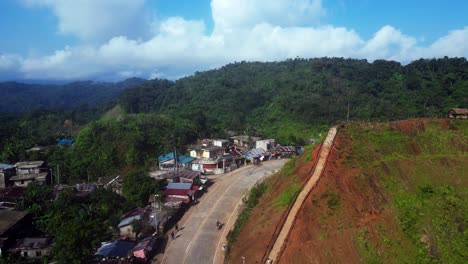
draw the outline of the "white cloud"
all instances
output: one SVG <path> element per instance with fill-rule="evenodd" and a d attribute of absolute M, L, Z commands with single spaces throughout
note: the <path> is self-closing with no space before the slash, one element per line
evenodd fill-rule
<path fill-rule="evenodd" d="M 320 0 L 235 0 L 211 0 L 212 15 L 215 25 L 215 31 L 225 32 L 231 30 L 241 28 L 248 28 L 263 23 L 279 26 L 299 26 L 317 22 L 321 16 L 325 13 Z"/>
<path fill-rule="evenodd" d="M 440 57 L 444 56 L 455 57 L 468 57 L 468 26 L 465 26 L 463 29 L 450 31 L 448 35 L 440 38 L 436 41 L 428 48 L 424 57 Z"/>
<path fill-rule="evenodd" d="M 141 29 L 144 28 L 146 18 L 144 8 L 145 0 L 45 0 L 22 0 L 31 6 L 43 6 L 51 8 L 53 12 L 57 17 L 59 22 L 58 27 L 60 32 L 74 35 L 83 40 L 89 42 L 94 42 L 105 41 L 112 37 L 122 35 L 133 37 L 139 37 L 143 33 Z"/>
<path fill-rule="evenodd" d="M 345 57 L 374 59 L 391 59 L 406 63 L 414 59 L 449 56 L 468 57 L 468 27 L 458 30 L 454 30 L 432 43 L 422 45 L 418 40 L 389 25 L 384 26 L 377 31 L 371 39 L 365 40 L 354 31 L 343 27 L 314 24 L 324 12 L 320 1 L 298 1 L 222 0 L 212 0 L 213 15 L 215 23 L 215 31 L 208 33 L 204 22 L 200 20 L 187 20 L 181 17 L 172 17 L 146 25 L 154 30 L 153 36 L 143 39 L 121 34 L 109 37 L 102 44 L 71 47 L 67 47 L 47 56 L 22 59 L 18 56 L 0 55 L 0 71 L 7 67 L 11 70 L 17 67 L 24 77 L 38 79 L 123 79 L 134 75 L 146 78 L 177 78 L 193 72 L 221 66 L 234 61 L 271 61 L 299 57 Z M 29 0 L 43 3 L 58 2 L 58 0 Z M 281 19 L 277 18 L 281 9 L 285 15 Z M 298 14 L 297 18 L 291 19 L 294 12 Z"/>
<path fill-rule="evenodd" d="M 20 55 L 14 54 L 0 54 L 0 71 L 9 71 L 17 69 L 21 64 L 22 62 L 22 58 Z"/>
<path fill-rule="evenodd" d="M 362 51 L 364 57 L 372 60 L 380 58 L 385 58 L 392 59 L 408 52 L 413 48 L 417 42 L 415 38 L 405 35 L 398 30 L 392 27 L 393 26 L 386 25 L 376 32 L 373 38 L 368 41 L 363 48 Z"/>

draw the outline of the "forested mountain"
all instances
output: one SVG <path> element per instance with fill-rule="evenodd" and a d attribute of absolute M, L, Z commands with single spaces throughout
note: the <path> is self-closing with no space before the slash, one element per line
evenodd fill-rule
<path fill-rule="evenodd" d="M 203 72 L 172 82 L 165 80 L 152 80 L 139 87 L 126 90 L 120 97 L 119 102 L 128 113 L 154 112 L 179 116 L 206 124 L 212 129 L 249 130 L 286 141 L 291 137 L 305 138 L 304 129 L 313 126 L 330 124 L 346 120 L 349 106 L 349 119 L 354 120 L 393 120 L 424 116 L 443 116 L 451 107 L 468 107 L 468 63 L 465 58 L 421 59 L 404 66 L 397 62 L 380 60 L 370 63 L 365 60 L 334 58 L 321 58 L 317 59 L 297 59 L 278 62 L 242 62 L 227 65 L 219 69 Z"/>
<path fill-rule="evenodd" d="M 70 110 L 85 105 L 92 107 L 104 103 L 108 102 L 119 95 L 124 89 L 140 85 L 146 81 L 138 78 L 131 78 L 121 82 L 115 83 L 110 83 L 87 81 L 74 82 L 62 85 L 48 84 L 30 84 L 14 82 L 6 82 L 0 83 L 0 92 L 2 99 L 0 102 L 0 113 L 8 113 L 29 112 L 37 109 Z"/>
<path fill-rule="evenodd" d="M 55 145 L 57 138 L 75 138 L 75 147 L 69 150 L 51 148 L 42 158 L 52 164 L 59 164 L 65 180 L 76 181 L 89 177 L 93 179 L 146 167 L 160 155 L 175 148 L 181 152 L 198 138 L 213 137 L 226 137 L 225 130 L 232 130 L 248 134 L 275 138 L 279 144 L 305 144 L 307 139 L 317 137 L 319 131 L 325 131 L 330 124 L 342 122 L 347 119 L 349 104 L 349 119 L 355 121 L 371 121 L 404 119 L 425 116 L 444 116 L 450 107 L 468 107 L 468 61 L 464 58 L 419 60 L 405 66 L 393 61 L 376 61 L 369 63 L 365 60 L 324 58 L 320 59 L 298 59 L 272 63 L 246 62 L 230 64 L 218 69 L 195 74 L 177 81 L 161 80 L 147 81 L 136 87 L 126 89 L 114 101 L 94 107 L 89 107 L 102 101 L 95 90 L 92 99 L 89 92 L 87 105 L 70 110 L 38 110 L 17 116 L 1 115 L 0 119 L 3 125 L 0 130 L 0 162 L 12 163 L 22 160 L 37 158 L 28 156 L 25 150 L 35 145 Z M 68 103 L 67 108 L 79 105 L 77 101 L 84 100 L 84 95 Z M 2 105 L 20 99 L 4 99 Z M 69 89 L 74 85 L 79 88 L 79 83 L 64 85 Z M 31 91 L 26 98 L 36 98 Z M 142 81 L 137 79 L 125 81 L 129 83 Z M 49 96 L 59 99 L 58 93 Z M 44 87 L 45 95 L 51 89 Z M 104 84 L 102 91 L 110 88 Z M 125 82 L 116 85 L 124 86 Z"/>

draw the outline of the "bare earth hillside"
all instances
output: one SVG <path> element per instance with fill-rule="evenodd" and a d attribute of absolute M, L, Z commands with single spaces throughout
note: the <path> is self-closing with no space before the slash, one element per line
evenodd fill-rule
<path fill-rule="evenodd" d="M 416 119 L 389 123 L 367 124 L 348 124 L 341 126 L 335 140 L 324 171 L 317 186 L 309 194 L 296 219 L 279 258 L 279 263 L 459 263 L 466 263 L 468 255 L 465 247 L 468 243 L 468 207 L 466 201 L 468 197 L 468 122 L 460 121 Z M 270 189 L 261 200 L 232 248 L 230 262 L 236 262 L 243 256 L 252 263 L 261 262 L 270 241 L 265 242 L 277 227 L 282 212 L 286 211 L 286 206 L 281 207 L 275 200 L 282 196 L 287 187 Z M 313 166 L 315 156 L 310 161 L 301 156 L 296 161 L 295 177 L 300 178 L 302 166 Z M 278 176 L 271 179 L 287 186 L 289 181 Z"/>

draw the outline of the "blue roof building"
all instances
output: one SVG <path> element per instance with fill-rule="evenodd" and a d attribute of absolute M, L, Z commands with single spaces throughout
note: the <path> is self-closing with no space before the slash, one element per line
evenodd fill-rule
<path fill-rule="evenodd" d="M 135 243 L 131 241 L 127 241 L 119 240 L 118 241 L 108 242 L 110 243 L 105 243 L 100 247 L 95 255 L 105 257 L 111 258 L 115 258 L 126 257 L 132 249 L 134 247 Z"/>
<path fill-rule="evenodd" d="M 71 146 L 74 142 L 74 140 L 68 139 L 62 139 L 58 141 L 57 145 L 60 146 Z"/>

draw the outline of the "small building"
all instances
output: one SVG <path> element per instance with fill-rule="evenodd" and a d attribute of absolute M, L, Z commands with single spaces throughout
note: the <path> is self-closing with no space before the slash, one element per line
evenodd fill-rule
<path fill-rule="evenodd" d="M 462 108 L 453 108 L 449 110 L 448 114 L 448 118 L 453 119 L 464 119 L 464 120 L 468 119 L 468 109 Z"/>
<path fill-rule="evenodd" d="M 207 174 L 219 174 L 224 173 L 224 170 L 220 170 L 218 169 L 218 165 L 219 161 L 217 160 L 206 159 L 202 159 L 198 161 L 202 173 Z M 222 167 L 222 162 L 221 165 Z"/>
<path fill-rule="evenodd" d="M 43 184 L 51 184 L 51 177 L 49 169 L 44 161 L 27 161 L 23 162 L 19 162 L 15 164 L 16 171 L 16 175 L 10 178 L 14 185 L 14 186 L 25 187 L 30 183 L 34 181 Z"/>
<path fill-rule="evenodd" d="M 26 212 L 22 211 L 10 210 L 0 210 L 0 255 L 5 256 L 10 248 L 14 245 L 17 239 L 21 238 L 23 232 L 29 229 L 32 223 L 31 215 Z"/>
<path fill-rule="evenodd" d="M 200 149 L 202 150 L 201 158 L 210 159 L 215 159 L 224 155 L 225 151 L 225 149 L 224 147 L 213 146 L 209 147 Z"/>
<path fill-rule="evenodd" d="M 124 215 L 124 217 L 118 225 L 118 227 L 120 231 L 120 236 L 123 238 L 128 238 L 134 240 L 136 240 L 136 234 L 133 229 L 132 224 L 133 221 L 141 221 L 144 225 L 149 224 L 150 220 L 150 215 L 153 209 L 149 206 L 142 208 L 138 208 Z"/>
<path fill-rule="evenodd" d="M 255 142 L 259 140 L 261 140 L 261 138 L 259 137 L 244 135 L 239 135 L 237 136 L 232 136 L 231 138 L 231 142 L 236 145 L 240 147 L 247 147 L 249 148 L 255 146 Z"/>
<path fill-rule="evenodd" d="M 29 237 L 18 240 L 16 246 L 11 249 L 12 252 L 18 252 L 22 257 L 29 258 L 41 258 L 50 255 L 51 250 L 52 238 L 50 237 Z"/>
<path fill-rule="evenodd" d="M 256 148 L 258 148 L 263 149 L 268 151 L 274 149 L 276 147 L 275 144 L 275 140 L 273 139 L 266 139 L 262 140 L 259 140 L 255 142 Z"/>
<path fill-rule="evenodd" d="M 20 187 L 7 187 L 7 188 L 0 190 L 0 209 L 10 209 L 8 210 L 14 209 L 19 201 L 24 195 L 26 188 Z"/>
<path fill-rule="evenodd" d="M 179 177 L 180 181 L 184 183 L 188 183 L 192 184 L 194 183 L 199 184 L 201 180 L 200 174 L 202 174 L 198 171 L 185 171 L 179 173 Z"/>
<path fill-rule="evenodd" d="M 296 152 L 296 148 L 292 146 L 277 146 L 274 153 L 276 157 L 286 158 L 290 158 L 294 156 L 295 156 Z"/>
<path fill-rule="evenodd" d="M 73 145 L 74 141 L 75 140 L 69 139 L 61 139 L 57 141 L 57 146 L 63 146 L 61 147 L 67 146 L 69 147 Z"/>
<path fill-rule="evenodd" d="M 29 152 L 33 152 L 41 154 L 45 153 L 49 147 L 50 146 L 35 146 L 31 148 L 26 150 L 26 152 L 31 153 Z"/>
<path fill-rule="evenodd" d="M 95 256 L 102 258 L 111 259 L 125 258 L 125 257 L 129 256 L 135 244 L 133 241 L 119 240 L 115 241 L 102 243 L 101 247 L 99 248 L 95 254 Z"/>
<path fill-rule="evenodd" d="M 174 171 L 169 171 L 171 170 L 166 171 L 162 170 L 156 170 L 158 171 L 153 171 L 149 172 L 149 176 L 159 181 L 170 182 L 179 182 L 179 180 L 178 173 L 177 173 Z"/>
<path fill-rule="evenodd" d="M 142 260 L 148 261 L 152 259 L 158 247 L 162 244 L 163 240 L 161 237 L 148 237 L 139 242 L 133 249 L 132 251 L 132 255 L 137 258 L 144 259 Z"/>
<path fill-rule="evenodd" d="M 260 148 L 254 148 L 254 149 L 242 151 L 242 153 L 244 156 L 247 162 L 250 162 L 256 164 L 264 160 L 264 159 L 267 154 L 265 150 Z"/>
<path fill-rule="evenodd" d="M 14 166 L 13 165 L 0 163 L 0 188 L 4 188 L 12 185 L 12 183 L 10 180 L 11 177 L 16 175 L 16 170 Z"/>
<path fill-rule="evenodd" d="M 220 139 L 215 139 L 213 140 L 213 144 L 214 146 L 223 147 L 227 147 L 229 145 L 229 141 L 228 140 Z"/>
<path fill-rule="evenodd" d="M 162 170 L 174 170 L 175 168 L 176 161 L 174 157 L 174 153 L 172 152 L 161 156 L 158 158 L 159 164 L 159 169 Z M 177 158 L 177 165 L 178 169 L 183 170 L 190 169 L 191 167 L 190 163 L 196 158 L 182 155 L 178 155 Z"/>
<path fill-rule="evenodd" d="M 169 183 L 166 188 L 164 192 L 165 196 L 171 198 L 175 198 L 182 199 L 184 203 L 188 203 L 196 199 L 195 195 L 198 188 L 194 188 L 193 184 L 191 183 Z"/>

